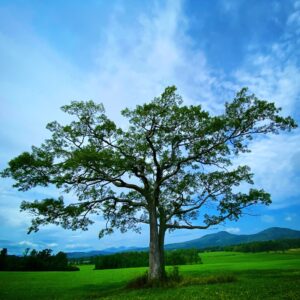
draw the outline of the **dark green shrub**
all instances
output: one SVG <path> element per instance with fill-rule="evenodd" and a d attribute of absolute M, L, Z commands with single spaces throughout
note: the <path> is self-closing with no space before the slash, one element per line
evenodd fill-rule
<path fill-rule="evenodd" d="M 167 274 L 167 278 L 169 281 L 180 282 L 182 278 L 182 277 L 179 273 L 179 267 L 177 266 L 173 266 L 172 271 Z"/>

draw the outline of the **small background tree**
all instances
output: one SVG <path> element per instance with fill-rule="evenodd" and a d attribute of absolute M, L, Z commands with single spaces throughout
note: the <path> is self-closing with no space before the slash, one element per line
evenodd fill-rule
<path fill-rule="evenodd" d="M 9 162 L 9 167 L 2 172 L 3 177 L 12 177 L 16 182 L 13 186 L 24 192 L 37 186 L 54 185 L 65 193 L 74 192 L 77 198 L 72 204 L 65 204 L 62 196 L 57 199 L 48 198 L 31 202 L 22 202 L 21 209 L 29 211 L 34 216 L 29 232 L 38 230 L 39 226 L 53 223 L 69 229 L 87 229 L 92 222 L 90 215 L 101 213 L 107 222 L 106 228 L 101 229 L 99 237 L 111 233 L 117 228 L 124 232 L 129 229 L 139 232 L 141 223 L 149 224 L 150 233 L 149 256 L 149 280 L 161 280 L 165 277 L 164 260 L 164 238 L 167 230 L 184 229 L 205 229 L 228 220 L 236 220 L 241 216 L 244 209 L 259 203 L 267 205 L 271 203 L 270 195 L 262 190 L 250 189 L 248 193 L 237 192 L 235 188 L 243 182 L 253 184 L 252 175 L 248 166 L 232 167 L 232 160 L 240 153 L 249 151 L 248 144 L 255 136 L 292 129 L 297 126 L 291 117 L 284 118 L 279 115 L 280 109 L 273 104 L 248 94 L 245 88 L 238 93 L 231 103 L 226 103 L 224 113 L 213 117 L 199 106 L 184 106 L 174 86 L 166 88 L 163 94 L 150 102 L 132 109 L 123 109 L 122 114 L 129 119 L 130 126 L 125 130 L 117 127 L 115 123 L 107 118 L 102 105 L 91 102 L 74 102 L 62 107 L 63 111 L 74 117 L 74 121 L 66 125 L 62 125 L 55 121 L 46 126 L 53 135 L 39 147 L 32 147 L 32 151 L 23 153 Z"/>

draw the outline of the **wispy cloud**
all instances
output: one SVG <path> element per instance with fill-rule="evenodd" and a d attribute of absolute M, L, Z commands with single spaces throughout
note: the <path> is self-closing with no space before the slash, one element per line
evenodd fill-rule
<path fill-rule="evenodd" d="M 59 245 L 56 243 L 49 243 L 45 245 L 48 247 L 51 248 L 55 248 Z"/>
<path fill-rule="evenodd" d="M 274 223 L 275 221 L 275 217 L 271 215 L 262 215 L 261 217 L 261 221 L 265 223 Z"/>
<path fill-rule="evenodd" d="M 238 85 L 248 86 L 251 92 L 253 92 L 260 98 L 275 102 L 282 110 L 282 115 L 292 115 L 294 118 L 299 119 L 300 81 L 300 71 L 299 58 L 297 50 L 300 42 L 298 18 L 299 14 L 299 1 L 294 4 L 294 9 L 290 14 L 286 21 L 284 34 L 280 37 L 278 42 L 268 46 L 268 51 L 261 52 L 259 47 L 252 45 L 243 65 L 235 73 L 236 81 Z M 272 208 L 280 208 L 289 206 L 298 203 L 299 193 L 298 187 L 300 180 L 300 175 L 298 170 L 300 158 L 300 131 L 296 130 L 293 134 L 282 134 L 278 136 L 269 136 L 268 139 L 255 140 L 251 145 L 252 153 L 241 156 L 237 161 L 240 163 L 244 162 L 250 165 L 255 176 L 255 182 L 257 186 L 263 188 L 271 193 L 273 202 Z"/>
<path fill-rule="evenodd" d="M 254 174 L 255 186 L 259 188 L 264 188 L 267 192 L 271 193 L 273 204 L 270 208 L 280 208 L 285 207 L 299 203 L 298 201 L 299 191 L 298 187 L 300 180 L 299 168 L 300 164 L 300 137 L 297 133 L 292 135 L 283 135 L 273 136 L 267 139 L 254 141 L 251 147 L 252 152 L 241 156 L 237 162 L 241 164 L 245 163 L 250 166 Z"/>
<path fill-rule="evenodd" d="M 124 26 L 117 21 L 127 12 L 119 9 L 112 12 L 111 20 L 107 27 L 107 35 L 98 51 L 98 68 L 90 75 L 87 84 L 87 90 L 92 90 L 96 94 L 95 98 L 104 102 L 108 108 L 108 112 L 113 115 L 118 115 L 120 108 L 126 106 L 134 106 L 139 103 L 152 99 L 154 95 L 159 95 L 166 86 L 174 84 L 178 86 L 179 91 L 187 101 L 201 101 L 209 109 L 216 109 L 218 104 L 214 89 L 218 87 L 217 80 L 206 61 L 205 55 L 201 49 L 193 49 L 193 42 L 187 34 L 189 21 L 183 12 L 182 1 L 168 1 L 163 4 L 154 6 L 151 11 L 143 12 L 135 16 L 137 20 L 134 28 Z"/>

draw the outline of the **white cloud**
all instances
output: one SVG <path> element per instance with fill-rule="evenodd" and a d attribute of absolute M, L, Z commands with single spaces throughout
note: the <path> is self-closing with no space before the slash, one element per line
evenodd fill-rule
<path fill-rule="evenodd" d="M 34 247 L 38 247 L 38 244 L 33 243 L 29 241 L 25 241 L 27 240 L 23 241 L 22 241 L 18 243 L 19 245 L 23 246 Z"/>
<path fill-rule="evenodd" d="M 226 228 L 225 231 L 227 231 L 229 233 L 236 234 L 240 233 L 240 228 L 238 227 L 228 227 L 230 228 Z"/>
<path fill-rule="evenodd" d="M 300 84 L 300 73 L 299 58 L 297 55 L 297 51 L 300 40 L 296 33 L 299 10 L 299 5 L 295 4 L 295 8 L 288 18 L 284 35 L 280 37 L 279 42 L 269 46 L 269 50 L 268 54 L 250 50 L 244 64 L 235 73 L 236 80 L 239 85 L 248 86 L 251 92 L 253 92 L 260 98 L 275 102 L 277 106 L 282 107 L 282 116 L 290 115 L 297 120 L 299 116 Z M 292 133 L 283 134 L 282 132 L 279 136 L 270 136 L 266 139 L 254 140 L 251 144 L 252 153 L 243 155 L 237 160 L 238 164 L 243 163 L 250 166 L 254 175 L 255 185 L 271 193 L 273 204 L 270 208 L 280 208 L 289 206 L 298 203 L 300 177 L 299 173 L 300 157 L 300 131 L 298 129 Z"/>
<path fill-rule="evenodd" d="M 175 84 L 186 101 L 201 100 L 206 108 L 213 110 L 218 109 L 218 102 L 214 90 L 219 88 L 217 79 L 207 64 L 204 53 L 200 50 L 193 50 L 192 43 L 187 34 L 188 22 L 182 11 L 181 1 L 167 1 L 163 6 L 158 6 L 151 11 L 137 15 L 138 25 L 134 28 L 129 28 L 118 22 L 118 16 L 122 11 L 112 12 L 113 17 L 108 25 L 106 38 L 99 48 L 98 69 L 90 75 L 86 90 L 91 90 L 94 94 L 93 98 L 102 100 L 111 115 L 117 116 L 120 109 L 126 106 L 132 107 L 140 103 L 147 101 L 160 94 L 167 85 Z M 124 44 L 129 46 L 124 50 Z M 134 29 L 135 34 L 130 33 Z"/>
<path fill-rule="evenodd" d="M 86 249 L 91 248 L 91 245 L 86 243 L 75 243 L 73 244 L 67 244 L 65 247 L 65 249 L 73 249 L 71 250 L 78 249 Z"/>
<path fill-rule="evenodd" d="M 261 55 L 248 58 L 255 62 L 253 66 L 257 71 L 253 71 L 253 68 L 248 74 L 247 70 L 238 70 L 235 75 L 240 85 L 249 87 L 250 91 L 255 93 L 260 98 L 275 102 L 278 106 L 283 108 L 283 114 L 286 115 L 294 113 L 293 109 L 299 99 L 300 89 L 299 83 L 300 79 L 300 69 L 292 62 L 288 62 L 279 66 L 274 57 L 270 56 L 262 57 Z"/>
<path fill-rule="evenodd" d="M 255 44 L 251 46 L 248 54 L 243 65 L 236 71 L 235 76 L 238 84 L 248 86 L 257 96 L 274 102 L 279 106 L 283 108 L 283 114 L 295 114 L 295 106 L 298 106 L 300 95 L 300 74 L 299 57 L 296 50 L 300 43 L 299 32 L 297 33 L 299 29 L 300 15 L 300 9 L 295 5 L 294 11 L 292 11 L 286 22 L 284 34 L 279 38 L 277 42 L 269 45 L 268 51 L 263 53 L 256 50 Z"/>
<path fill-rule="evenodd" d="M 296 1 L 293 9 L 286 21 L 284 34 L 280 37 L 276 43 L 268 45 L 268 51 L 263 53 L 255 50 L 256 49 L 255 45 L 250 45 L 254 50 L 250 50 L 245 60 L 244 65 L 239 68 L 235 75 L 238 83 L 247 86 L 260 97 L 273 101 L 279 106 L 283 107 L 283 113 L 290 114 L 295 113 L 294 108 L 299 103 L 300 95 L 300 87 L 298 83 L 300 80 L 300 75 L 299 58 L 297 50 L 300 43 L 300 8 Z"/>
<path fill-rule="evenodd" d="M 300 179 L 299 169 L 300 163 L 300 136 L 298 132 L 294 134 L 285 134 L 273 136 L 267 139 L 253 141 L 251 147 L 252 152 L 240 156 L 237 161 L 238 164 L 246 164 L 250 166 L 251 170 L 254 174 L 255 187 L 264 189 L 271 194 L 273 205 L 270 207 L 279 208 L 289 206 L 298 203 L 299 188 L 298 190 Z"/>
<path fill-rule="evenodd" d="M 300 1 L 295 1 L 294 6 L 294 12 L 288 17 L 287 24 L 291 26 L 297 26 L 295 27 L 299 30 L 298 31 L 294 33 L 299 33 L 300 17 Z"/>

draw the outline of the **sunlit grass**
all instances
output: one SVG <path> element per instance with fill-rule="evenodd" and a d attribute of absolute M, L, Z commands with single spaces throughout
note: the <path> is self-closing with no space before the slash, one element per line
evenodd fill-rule
<path fill-rule="evenodd" d="M 169 288 L 164 288 L 129 290 L 124 287 L 132 279 L 145 273 L 147 268 L 136 268 L 105 270 L 93 270 L 94 266 L 81 266 L 80 272 L 0 272 L 0 299 L 124 299 L 256 299 L 300 299 L 300 252 L 295 250 L 284 253 L 260 253 L 252 254 L 229 252 L 214 252 L 200 254 L 204 264 L 196 265 L 180 266 L 180 273 L 183 277 L 183 281 Z M 235 278 L 229 281 L 228 278 Z"/>

